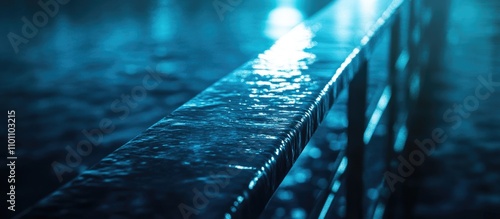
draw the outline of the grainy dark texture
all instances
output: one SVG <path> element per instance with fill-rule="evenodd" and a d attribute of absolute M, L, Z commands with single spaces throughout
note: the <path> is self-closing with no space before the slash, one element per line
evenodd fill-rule
<path fill-rule="evenodd" d="M 342 90 L 346 89 L 350 80 L 359 69 L 361 64 L 374 49 L 375 45 L 390 22 L 392 13 L 399 8 L 400 1 L 357 1 L 341 0 L 333 3 L 318 14 L 283 37 L 272 47 L 216 83 L 107 157 L 64 187 L 42 201 L 24 216 L 28 218 L 47 217 L 58 218 L 119 217 L 149 217 L 182 218 L 182 212 L 203 218 L 254 217 L 258 215 Z"/>
<path fill-rule="evenodd" d="M 424 84 L 426 92 L 419 105 L 419 121 L 413 130 L 413 137 L 409 140 L 411 144 L 416 139 L 421 140 L 431 138 L 433 129 L 442 128 L 448 138 L 441 144 L 436 144 L 436 149 L 420 168 L 414 178 L 409 184 L 416 198 L 416 203 L 413 210 L 415 218 L 500 218 L 500 134 L 500 83 L 500 61 L 500 1 L 465 0 L 463 1 L 450 1 L 449 14 L 438 14 L 434 21 L 441 19 L 447 20 L 446 37 L 442 49 L 441 63 L 434 66 L 428 74 L 428 81 Z M 484 86 L 491 76 L 492 82 L 490 87 Z"/>
<path fill-rule="evenodd" d="M 152 0 L 130 1 L 101 0 L 72 1 L 60 7 L 58 13 L 26 44 L 19 44 L 19 54 L 15 53 L 6 36 L 11 32 L 22 35 L 23 15 L 31 20 L 33 14 L 41 9 L 37 1 L 2 0 L 0 4 L 0 60 L 1 71 L 0 78 L 0 112 L 16 109 L 17 125 L 16 154 L 23 160 L 16 165 L 17 212 L 26 209 L 62 186 L 198 94 L 215 82 L 272 45 L 277 38 L 325 6 L 330 0 L 295 1 L 293 5 L 285 4 L 281 1 L 243 1 L 235 9 L 224 14 L 225 19 L 221 22 L 211 1 L 199 0 Z M 94 141 L 92 153 L 83 157 L 81 163 L 72 168 L 72 172 L 65 172 L 58 178 L 52 167 L 52 162 L 66 163 L 67 147 L 75 149 L 79 142 L 89 140 L 83 132 L 98 129 L 101 119 L 111 119 L 115 128 L 111 133 L 103 133 L 101 141 Z M 132 91 L 143 86 L 143 80 L 154 69 L 161 81 L 157 86 L 147 92 L 144 98 L 130 98 Z M 285 6 L 291 9 L 293 17 L 285 22 L 276 22 L 277 17 Z M 1 193 L 8 193 L 7 180 L 0 180 Z M 7 133 L 6 120 L 0 120 L 0 133 Z M 6 202 L 0 202 L 0 209 L 10 216 Z M 8 167 L 0 164 L 0 174 L 8 174 Z M 6 135 L 0 135 L 0 142 L 7 142 Z M 129 96 L 129 103 L 121 98 Z"/>

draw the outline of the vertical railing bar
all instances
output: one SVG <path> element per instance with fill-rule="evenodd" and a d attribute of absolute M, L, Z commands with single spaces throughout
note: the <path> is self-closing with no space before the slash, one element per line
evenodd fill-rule
<path fill-rule="evenodd" d="M 367 88 L 368 60 L 363 60 L 360 68 L 351 81 L 348 92 L 348 128 L 347 132 L 348 136 L 348 142 L 346 150 L 346 154 L 348 161 L 345 180 L 346 186 L 346 218 L 363 218 L 363 203 L 364 191 L 363 176 L 364 154 L 365 146 L 363 138 L 366 126 L 366 118 L 365 113 L 367 105 Z"/>
<path fill-rule="evenodd" d="M 397 61 L 401 52 L 400 44 L 401 20 L 401 15 L 397 14 L 393 25 L 390 30 L 389 72 L 388 82 L 391 87 L 391 92 L 392 96 L 389 105 L 388 138 L 387 159 L 387 164 L 390 169 L 390 164 L 394 156 L 394 151 L 393 147 L 395 140 L 395 127 L 397 123 L 398 116 L 398 112 L 397 101 L 399 87 L 397 79 L 398 77 Z"/>
<path fill-rule="evenodd" d="M 408 65 L 402 78 L 404 85 L 403 89 L 401 89 L 402 95 L 404 95 L 404 100 L 403 102 L 407 110 L 405 110 L 407 118 L 403 125 L 407 126 L 411 125 L 411 119 L 414 118 L 413 114 L 415 110 L 416 98 L 420 89 L 420 84 L 416 85 L 418 90 L 415 90 L 414 83 L 420 83 L 419 62 L 419 46 L 421 34 L 417 17 L 418 16 L 417 7 L 419 0 L 409 0 L 408 10 L 409 16 L 407 21 L 408 23 L 408 32 L 407 39 L 402 39 L 407 46 L 409 57 Z M 413 203 L 414 194 L 412 194 L 412 190 L 405 184 L 403 184 L 401 189 L 394 195 L 396 195 L 395 199 L 399 200 L 402 205 L 400 214 L 396 215 L 400 218 L 402 216 L 406 218 L 411 217 L 412 213 L 411 210 Z M 411 150 L 412 145 L 410 144 L 405 146 L 411 148 L 404 148 L 404 150 Z"/>
<path fill-rule="evenodd" d="M 414 80 L 418 80 L 418 83 L 420 83 L 420 69 L 419 62 L 420 64 L 419 53 L 419 46 L 421 39 L 421 33 L 420 23 L 417 18 L 418 14 L 418 5 L 419 0 L 411 0 L 410 3 L 409 31 L 409 35 L 407 40 L 409 51 L 409 58 L 410 56 L 408 71 L 409 69 L 408 76 L 406 79 L 406 98 L 408 106 L 408 118 L 410 118 L 413 113 L 414 107 L 416 100 L 415 98 L 419 95 L 411 92 L 415 91 L 413 89 L 412 91 Z M 418 84 L 419 88 L 420 91 L 420 84 Z"/>
<path fill-rule="evenodd" d="M 386 149 L 386 165 L 387 171 L 393 171 L 393 163 L 395 156 L 394 146 L 396 137 L 396 127 L 399 113 L 398 108 L 398 95 L 399 97 L 398 88 L 398 73 L 397 62 L 401 52 L 400 44 L 401 28 L 401 14 L 398 13 L 393 16 L 395 16 L 394 21 L 390 29 L 389 62 L 388 83 L 391 88 L 391 98 L 388 107 L 387 143 Z M 388 195 L 388 196 L 385 214 L 385 218 L 394 218 L 394 198 L 392 193 Z"/>

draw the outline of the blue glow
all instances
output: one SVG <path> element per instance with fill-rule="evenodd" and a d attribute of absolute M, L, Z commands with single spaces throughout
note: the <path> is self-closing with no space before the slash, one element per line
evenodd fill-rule
<path fill-rule="evenodd" d="M 293 219 L 299 219 L 306 218 L 306 212 L 301 208 L 296 208 L 292 210 L 291 215 Z"/>
<path fill-rule="evenodd" d="M 341 182 L 338 180 L 336 180 L 332 186 L 331 191 L 332 189 L 332 192 L 336 193 L 339 189 L 341 185 Z"/>
<path fill-rule="evenodd" d="M 392 94 L 391 95 L 391 90 L 389 86 L 387 86 L 384 90 L 382 95 L 379 100 L 376 108 L 370 119 L 364 134 L 364 143 L 367 144 L 369 143 L 381 118 L 383 113 L 387 107 L 388 104 Z"/>
<path fill-rule="evenodd" d="M 290 191 L 285 190 L 281 190 L 277 193 L 277 197 L 282 200 L 292 200 L 294 196 L 292 192 Z"/>
<path fill-rule="evenodd" d="M 384 212 L 385 208 L 385 205 L 383 203 L 379 203 L 376 208 L 373 216 L 373 219 L 382 219 L 383 217 Z"/>
<path fill-rule="evenodd" d="M 394 146 L 394 150 L 397 152 L 401 152 L 404 148 L 408 133 L 407 127 L 406 126 L 402 126 L 399 130 L 397 134 L 396 139 Z"/>
<path fill-rule="evenodd" d="M 396 69 L 399 71 L 403 71 L 406 67 L 409 61 L 409 57 L 410 58 L 407 50 L 403 50 L 399 56 L 396 63 Z"/>
<path fill-rule="evenodd" d="M 315 159 L 320 158 L 322 154 L 321 150 L 319 148 L 315 147 L 314 147 L 310 149 L 308 155 L 309 153 L 309 156 Z"/>
<path fill-rule="evenodd" d="M 368 189 L 367 194 L 368 198 L 370 198 L 372 200 L 376 200 L 379 196 L 378 190 L 373 188 L 369 188 L 371 189 Z"/>
<path fill-rule="evenodd" d="M 287 33 L 292 27 L 300 23 L 304 19 L 304 15 L 296 7 L 297 0 L 281 0 L 277 2 L 277 7 L 268 14 L 268 18 L 265 32 L 266 36 L 274 40 L 275 40 Z"/>
<path fill-rule="evenodd" d="M 238 165 L 229 165 L 230 167 L 242 170 L 254 170 L 257 168 L 253 167 L 250 167 Z"/>
<path fill-rule="evenodd" d="M 171 40 L 175 32 L 174 29 L 177 22 L 173 21 L 171 17 L 174 12 L 170 8 L 167 0 L 160 0 L 157 5 L 156 9 L 153 13 L 151 25 L 151 37 L 155 40 L 161 42 Z"/>
<path fill-rule="evenodd" d="M 334 176 L 334 182 L 331 188 L 331 192 L 328 197 L 320 213 L 319 218 L 325 218 L 328 211 L 329 210 L 335 196 L 336 191 L 337 192 L 341 185 L 341 183 L 339 179 L 342 174 L 344 173 L 348 163 L 347 157 L 342 157 L 342 158 L 338 168 Z"/>
<path fill-rule="evenodd" d="M 332 203 L 335 196 L 334 194 L 329 194 L 328 198 L 326 199 L 325 204 L 322 209 L 320 214 L 318 218 L 325 218 L 330 206 L 331 206 Z"/>

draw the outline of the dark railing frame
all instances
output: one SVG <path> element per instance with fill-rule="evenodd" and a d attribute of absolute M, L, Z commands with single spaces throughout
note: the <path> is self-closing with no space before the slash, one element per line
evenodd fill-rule
<path fill-rule="evenodd" d="M 333 103 L 340 90 L 348 85 L 348 141 L 345 153 L 348 163 L 345 173 L 346 218 L 372 218 L 375 214 L 373 209 L 383 210 L 385 205 L 390 210 L 397 193 L 393 194 L 384 184 L 381 178 L 380 199 L 375 203 L 370 203 L 371 210 L 364 209 L 364 197 L 363 172 L 365 149 L 364 135 L 367 124 L 366 114 L 367 106 L 367 91 L 368 69 L 371 53 L 379 38 L 389 32 L 391 39 L 389 61 L 389 82 L 391 96 L 387 111 L 388 118 L 387 135 L 388 140 L 386 161 L 388 171 L 394 171 L 394 159 L 399 152 L 394 149 L 394 144 L 400 144 L 397 140 L 401 129 L 406 129 L 408 116 L 413 111 L 412 107 L 418 93 L 409 89 L 417 84 L 421 76 L 420 67 L 423 63 L 420 52 L 422 27 L 419 15 L 423 9 L 420 0 L 394 0 L 389 6 L 362 40 L 360 45 L 354 47 L 354 52 L 343 58 L 352 60 L 344 70 L 346 71 L 341 81 L 347 80 L 347 84 L 341 84 L 335 87 L 329 84 L 323 91 L 335 94 L 328 97 L 321 93 L 322 100 L 315 103 L 318 109 L 306 111 L 312 115 L 302 117 L 313 121 L 300 121 L 307 133 L 291 133 L 292 137 L 287 138 L 285 143 L 296 142 L 299 148 L 288 151 L 278 159 L 285 157 L 290 158 L 280 168 L 289 169 L 290 162 L 297 158 L 300 151 L 305 145 L 317 126 Z M 76 199 L 84 204 L 85 200 L 79 199 L 72 193 L 78 190 L 85 180 L 100 180 L 94 171 L 71 183 L 34 207 L 32 211 L 26 212 L 20 216 L 37 217 L 46 213 L 57 217 L 67 215 L 79 215 L 74 212 L 70 213 L 80 204 L 71 205 L 57 213 L 48 213 L 58 207 L 65 208 L 64 200 Z M 237 198 L 240 202 L 232 206 L 241 208 L 243 213 L 232 212 L 224 215 L 239 217 L 253 217 L 258 215 L 264 205 L 252 206 L 248 200 L 251 195 L 243 198 Z M 159 135 L 161 130 L 156 132 L 154 129 L 172 118 L 186 116 L 176 111 L 172 115 L 145 132 L 146 142 L 155 135 Z M 259 187 L 265 195 L 262 199 L 269 198 L 271 193 L 276 189 L 277 185 L 273 184 L 268 188 Z M 211 87 L 214 89 L 231 80 L 227 77 Z M 271 173 L 275 181 L 279 183 L 282 173 Z M 126 144 L 144 144 L 138 138 Z M 103 169 L 105 165 L 110 165 L 109 159 L 96 167 Z M 256 178 L 255 184 L 250 183 L 252 189 L 254 185 L 259 184 L 262 180 Z M 268 171 L 279 171 L 273 165 Z M 395 213 L 387 210 L 385 215 L 391 215 Z M 123 148 L 112 154 L 123 153 Z M 316 212 L 312 217 L 318 217 L 320 213 Z M 347 68 L 353 71 L 352 75 L 348 72 Z M 195 106 L 190 101 L 187 106 Z M 184 124 L 177 123 L 170 126 Z M 406 37 L 401 33 L 406 33 Z"/>

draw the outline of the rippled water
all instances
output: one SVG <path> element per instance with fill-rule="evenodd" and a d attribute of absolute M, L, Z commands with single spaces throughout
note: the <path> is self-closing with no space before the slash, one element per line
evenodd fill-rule
<path fill-rule="evenodd" d="M 429 72 L 423 104 L 420 109 L 420 121 L 414 129 L 416 140 L 430 139 L 433 129 L 442 128 L 447 139 L 436 146 L 436 150 L 425 162 L 415 175 L 416 180 L 408 184 L 412 191 L 406 195 L 406 199 L 411 200 L 411 196 L 415 196 L 414 218 L 500 218 L 500 192 L 500 165 L 499 158 L 500 127 L 498 110 L 500 106 L 500 96 L 496 87 L 486 88 L 484 80 L 500 81 L 498 66 L 500 66 L 500 30 L 499 1 L 475 0 L 450 1 L 449 15 L 444 15 L 447 20 L 446 37 L 441 65 Z"/>
<path fill-rule="evenodd" d="M 83 2 L 71 1 L 65 5 L 60 5 L 55 17 L 49 17 L 46 25 L 37 29 L 37 33 L 24 44 L 19 44 L 17 53 L 7 37 L 0 41 L 0 63 L 2 70 L 0 85 L 1 111 L 16 110 L 16 124 L 18 167 L 18 208 L 23 209 L 67 182 L 82 170 L 91 166 L 107 154 L 135 136 L 226 74 L 268 47 L 279 37 L 300 21 L 314 13 L 329 1 L 280 0 L 264 2 L 244 1 L 224 13 L 222 21 L 211 1 L 173 1 L 169 0 L 121 2 L 92 0 Z M 12 33 L 23 37 L 23 16 L 30 20 L 42 9 L 33 1 L 17 1 L 9 0 L 0 2 L 1 34 L 7 36 Z M 90 155 L 82 158 L 81 165 L 77 165 L 58 179 L 51 166 L 55 162 L 66 164 L 66 155 L 82 141 L 92 142 L 96 144 Z M 116 128 L 107 134 L 101 129 L 103 120 Z"/>

